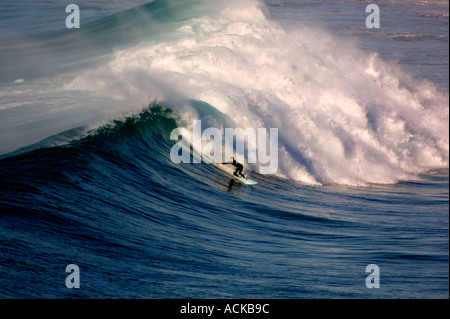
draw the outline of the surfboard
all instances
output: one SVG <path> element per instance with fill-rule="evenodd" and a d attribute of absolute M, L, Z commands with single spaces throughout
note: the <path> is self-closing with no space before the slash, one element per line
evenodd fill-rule
<path fill-rule="evenodd" d="M 255 185 L 259 183 L 255 181 L 247 178 L 247 179 L 246 181 L 243 177 L 239 177 L 239 178 L 234 176 L 234 178 L 240 181 L 245 184 L 250 185 Z"/>

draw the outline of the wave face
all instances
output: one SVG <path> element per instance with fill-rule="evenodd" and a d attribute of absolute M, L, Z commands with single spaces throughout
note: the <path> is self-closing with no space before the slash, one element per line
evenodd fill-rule
<path fill-rule="evenodd" d="M 271 18 L 265 6 L 259 1 L 200 2 L 196 1 L 155 1 L 90 25 L 77 36 L 82 44 L 105 41 L 102 63 L 59 76 L 43 88 L 44 109 L 60 114 L 54 128 L 34 128 L 33 137 L 41 130 L 47 136 L 91 122 L 84 118 L 87 109 L 99 121 L 116 117 L 127 112 L 139 112 L 143 105 L 156 101 L 181 101 L 173 107 L 186 119 L 200 116 L 182 101 L 193 99 L 209 103 L 219 112 L 232 119 L 234 127 L 247 128 L 279 128 L 279 176 L 311 184 L 338 184 L 361 185 L 369 183 L 391 183 L 402 180 L 429 169 L 448 167 L 449 155 L 449 129 L 448 93 L 441 92 L 433 84 L 410 77 L 393 64 L 384 62 L 376 54 L 362 51 L 349 41 L 339 39 L 320 29 L 301 25 L 291 27 L 281 26 Z M 80 97 L 64 112 L 48 105 L 47 99 L 66 98 L 70 93 L 70 100 Z M 19 91 L 26 83 L 14 83 Z M 98 57 L 95 44 L 90 53 Z"/>
<path fill-rule="evenodd" d="M 156 103 L 138 115 L 115 121 L 82 138 L 63 146 L 36 149 L 0 160 L 0 248 L 0 268 L 3 274 L 0 296 L 7 298 L 294 298 L 448 298 L 448 169 L 421 176 L 420 181 L 403 182 L 393 185 L 373 185 L 366 187 L 351 187 L 328 185 L 320 187 L 293 183 L 277 177 L 252 174 L 260 183 L 254 188 L 239 183 L 211 164 L 174 164 L 167 155 L 172 145 L 169 139 L 170 132 L 182 121 L 177 114 Z M 382 270 L 382 289 L 366 289 L 364 282 L 366 265 L 376 262 Z M 74 263 L 80 267 L 81 289 L 68 289 L 64 286 L 66 265 Z"/>

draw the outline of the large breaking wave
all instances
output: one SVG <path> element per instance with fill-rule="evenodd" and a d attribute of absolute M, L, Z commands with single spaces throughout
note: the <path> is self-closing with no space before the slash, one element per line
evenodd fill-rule
<path fill-rule="evenodd" d="M 279 176 L 311 184 L 335 183 L 339 184 L 362 185 L 369 183 L 393 183 L 429 169 L 448 167 L 449 155 L 449 94 L 441 92 L 431 83 L 413 78 L 392 64 L 382 61 L 376 53 L 368 53 L 359 49 L 349 40 L 338 39 L 323 30 L 307 26 L 285 27 L 275 22 L 260 1 L 156 1 L 97 23 L 80 35 L 81 42 L 94 43 L 106 41 L 110 49 L 107 58 L 76 71 L 55 76 L 44 86 L 41 107 L 50 114 L 52 109 L 60 115 L 54 120 L 59 123 L 33 129 L 47 135 L 87 124 L 86 111 L 103 121 L 129 112 L 139 113 L 143 106 L 153 102 L 168 102 L 184 119 L 211 118 L 211 114 L 201 114 L 186 100 L 198 100 L 210 104 L 219 112 L 232 119 L 234 127 L 249 128 L 279 128 Z M 68 101 L 70 111 L 64 111 L 55 104 L 45 102 L 61 96 Z M 27 84 L 26 78 L 22 86 L 14 84 L 17 90 L 32 99 L 31 93 L 21 92 Z M 7 99 L 12 92 L 1 92 Z M 111 30 L 116 33 L 111 41 Z M 225 123 L 217 123 L 222 129 Z"/>

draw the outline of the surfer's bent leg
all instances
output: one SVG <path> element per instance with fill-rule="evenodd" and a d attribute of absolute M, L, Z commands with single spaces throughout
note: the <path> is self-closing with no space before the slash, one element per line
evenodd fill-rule
<path fill-rule="evenodd" d="M 236 173 L 240 173 L 238 174 L 244 178 L 246 178 L 244 174 L 242 173 L 243 167 L 241 164 L 237 166 Z"/>

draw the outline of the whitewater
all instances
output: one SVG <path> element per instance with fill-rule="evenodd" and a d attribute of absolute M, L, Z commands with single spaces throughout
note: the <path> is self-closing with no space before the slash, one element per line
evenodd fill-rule
<path fill-rule="evenodd" d="M 120 3 L 79 1 L 82 14 L 80 30 L 64 29 L 64 2 L 59 0 L 44 6 L 28 1 L 0 4 L 0 189 L 2 266 L 8 275 L 0 280 L 0 297 L 66 297 L 75 294 L 48 276 L 74 262 L 86 270 L 86 289 L 77 293 L 84 298 L 165 298 L 178 297 L 349 298 L 448 297 L 448 181 L 449 147 L 448 43 L 448 2 L 390 1 L 381 2 L 381 29 L 372 31 L 364 25 L 366 4 L 358 1 L 200 1 L 161 0 Z M 171 131 L 178 127 L 192 128 L 193 120 L 201 120 L 205 128 L 278 128 L 278 171 L 272 175 L 263 175 L 258 164 L 244 162 L 247 173 L 260 184 L 254 187 L 240 186 L 211 164 L 176 164 L 170 161 Z M 365 288 L 365 265 L 378 263 L 388 289 L 375 291 Z M 30 274 L 32 268 L 46 269 L 30 287 L 17 282 L 17 274 Z M 22 5 L 42 14 L 41 21 L 19 14 Z M 105 271 L 109 285 L 95 272 L 96 267 Z M 113 269 L 123 269 L 121 279 Z"/>

